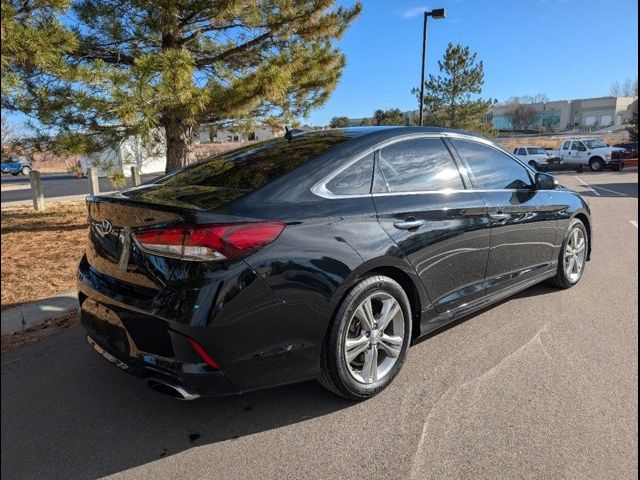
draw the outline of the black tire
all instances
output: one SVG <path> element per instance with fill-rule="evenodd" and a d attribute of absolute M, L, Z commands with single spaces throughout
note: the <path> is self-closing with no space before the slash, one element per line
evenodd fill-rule
<path fill-rule="evenodd" d="M 374 275 L 362 279 L 351 289 L 342 301 L 330 326 L 323 348 L 321 362 L 321 376 L 318 381 L 330 391 L 350 400 L 364 400 L 374 396 L 386 388 L 397 374 L 405 361 L 412 336 L 412 320 L 410 303 L 405 292 L 399 284 L 391 278 L 381 275 Z M 344 355 L 344 341 L 350 321 L 359 305 L 370 295 L 375 293 L 384 293 L 393 297 L 398 303 L 402 309 L 404 324 L 404 332 L 401 350 L 394 365 L 384 377 L 370 384 L 360 383 L 350 374 Z"/>
<path fill-rule="evenodd" d="M 589 236 L 586 228 L 582 221 L 578 219 L 574 219 L 570 224 L 565 234 L 558 260 L 558 263 L 556 275 L 552 278 L 548 280 L 548 284 L 556 288 L 565 289 L 571 288 L 577 284 L 583 276 L 586 265 L 589 248 Z M 569 241 L 570 236 L 575 228 L 581 229 L 584 235 L 585 241 L 585 261 L 579 276 L 577 280 L 573 281 L 570 280 L 565 269 L 565 265 L 564 258 L 566 247 Z"/>
<path fill-rule="evenodd" d="M 596 172 L 600 172 L 604 170 L 605 164 L 602 158 L 598 157 L 594 157 L 590 159 L 589 164 L 591 171 Z"/>

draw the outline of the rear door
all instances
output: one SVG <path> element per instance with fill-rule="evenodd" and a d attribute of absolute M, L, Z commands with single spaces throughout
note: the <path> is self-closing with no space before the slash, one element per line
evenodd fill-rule
<path fill-rule="evenodd" d="M 553 206 L 551 192 L 534 188 L 534 177 L 526 167 L 502 151 L 488 144 L 467 139 L 451 139 L 452 145 L 469 171 L 471 179 L 488 208 L 488 215 L 491 222 L 491 245 L 486 278 L 488 295 L 538 275 L 550 267 L 553 257 L 554 247 L 556 240 L 556 218 L 559 207 Z"/>
<path fill-rule="evenodd" d="M 489 237 L 487 210 L 483 201 L 477 193 L 466 188 L 465 180 L 442 138 L 422 136 L 396 142 L 382 148 L 376 152 L 373 189 L 372 193 L 380 224 L 400 248 L 417 271 L 437 312 L 445 312 L 484 295 L 484 279 L 488 259 Z"/>

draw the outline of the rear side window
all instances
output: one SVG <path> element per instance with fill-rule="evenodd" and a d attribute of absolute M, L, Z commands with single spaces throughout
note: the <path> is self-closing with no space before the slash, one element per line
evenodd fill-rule
<path fill-rule="evenodd" d="M 519 156 L 520 155 L 526 156 L 527 154 L 527 150 L 524 148 L 520 148 L 518 152 Z"/>
<path fill-rule="evenodd" d="M 479 188 L 492 190 L 499 189 L 515 190 L 520 189 L 532 189 L 532 183 L 531 178 L 526 168 L 504 153 L 496 149 L 477 142 L 457 139 L 451 139 L 452 143 L 459 154 L 467 163 L 477 183 Z"/>
<path fill-rule="evenodd" d="M 178 187 L 193 186 L 206 186 L 251 191 L 259 188 L 275 180 L 301 166 L 335 146 L 353 138 L 338 131 L 304 134 L 293 138 L 290 143 L 286 138 L 273 139 L 221 154 L 191 165 L 160 179 L 155 183 Z"/>
<path fill-rule="evenodd" d="M 340 173 L 326 184 L 326 189 L 335 194 L 342 195 L 346 195 L 369 194 L 370 192 L 373 173 L 373 164 L 374 154 L 371 153 L 353 164 Z"/>
<path fill-rule="evenodd" d="M 433 191 L 452 189 L 464 189 L 464 185 L 457 168 L 449 152 L 442 141 L 437 138 L 417 138 L 392 144 L 379 150 L 376 166 L 373 191 L 377 193 L 394 192 Z"/>
<path fill-rule="evenodd" d="M 570 142 L 565 142 L 563 146 L 563 150 L 568 150 L 570 145 Z"/>

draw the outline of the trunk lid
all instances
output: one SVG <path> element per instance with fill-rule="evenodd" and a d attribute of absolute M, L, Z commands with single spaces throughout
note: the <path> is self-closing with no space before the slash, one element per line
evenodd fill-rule
<path fill-rule="evenodd" d="M 87 202 L 89 229 L 89 240 L 86 252 L 87 260 L 93 269 L 112 278 L 138 286 L 157 290 L 163 288 L 170 279 L 172 273 L 182 260 L 146 254 L 137 248 L 131 234 L 138 230 L 173 225 L 207 223 L 222 223 L 235 222 L 243 219 L 222 210 L 223 206 L 247 192 L 209 187 L 170 188 L 162 185 L 152 184 L 110 195 L 88 197 Z"/>

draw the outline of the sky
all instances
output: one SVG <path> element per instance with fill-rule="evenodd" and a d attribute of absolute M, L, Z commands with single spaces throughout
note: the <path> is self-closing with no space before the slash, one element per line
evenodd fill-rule
<path fill-rule="evenodd" d="M 458 43 L 471 48 L 484 63 L 485 81 L 482 97 L 505 101 L 508 97 L 544 93 L 552 100 L 607 96 L 612 82 L 638 77 L 638 0 L 362 0 L 364 10 L 336 44 L 346 55 L 347 63 L 339 84 L 325 105 L 313 111 L 303 122 L 315 125 L 327 125 L 333 116 L 346 116 L 352 118 L 370 117 L 376 109 L 399 108 L 404 111 L 417 109 L 417 101 L 410 91 L 420 83 L 422 27 L 422 11 L 445 7 L 448 17 L 441 20 L 428 19 L 427 73 L 437 73 L 437 60 L 442 57 L 448 42 Z M 19 115 L 10 115 L 11 123 L 21 123 L 25 120 Z M 339 4 L 352 5 L 354 0 L 338 0 Z"/>
<path fill-rule="evenodd" d="M 348 59 L 340 82 L 325 106 L 312 112 L 306 120 L 313 125 L 326 125 L 333 116 L 356 118 L 371 116 L 377 108 L 417 109 L 417 102 L 410 89 L 419 86 L 421 61 L 422 11 L 437 8 L 446 8 L 447 19 L 428 21 L 427 73 L 437 73 L 437 60 L 442 57 L 448 42 L 469 46 L 484 63 L 485 81 L 482 96 L 505 100 L 510 97 L 544 92 L 552 100 L 607 96 L 612 82 L 638 78 L 638 5 L 637 0 L 429 0 L 362 0 L 364 7 L 362 13 L 337 44 Z M 341 4 L 353 4 L 345 0 Z"/>

